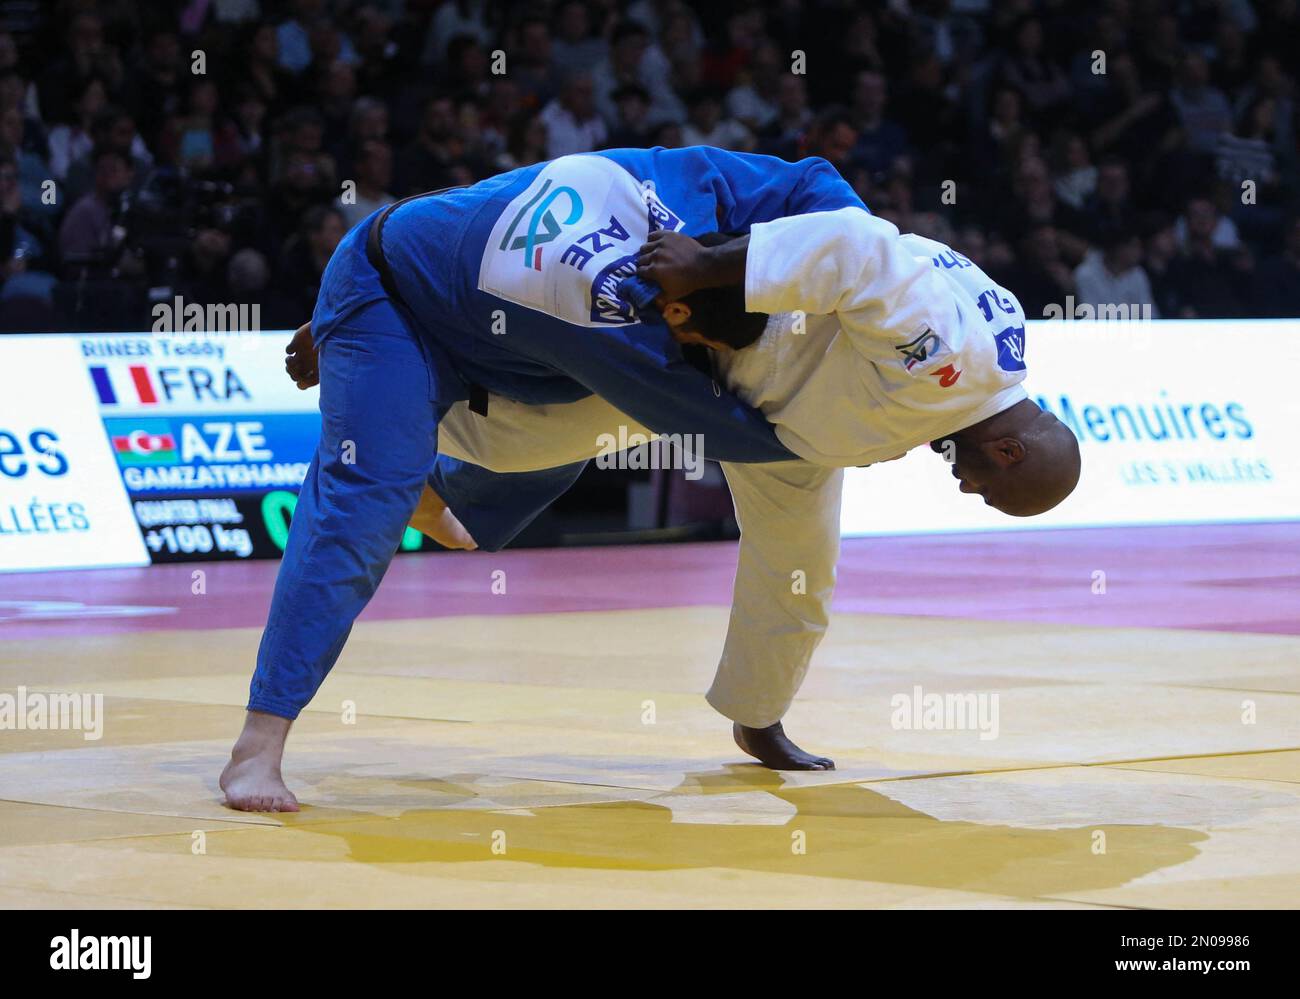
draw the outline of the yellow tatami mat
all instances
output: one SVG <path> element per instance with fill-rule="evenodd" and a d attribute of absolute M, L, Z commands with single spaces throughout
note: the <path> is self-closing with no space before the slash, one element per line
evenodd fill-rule
<path fill-rule="evenodd" d="M 839 614 L 785 728 L 799 743 L 837 759 L 836 772 L 775 774 L 747 762 L 730 741 L 729 724 L 702 701 L 727 618 L 723 609 L 695 608 L 365 622 L 290 739 L 284 775 L 305 806 L 299 815 L 244 815 L 223 808 L 216 780 L 240 723 L 257 630 L 177 631 L 9 642 L 0 647 L 0 689 L 103 694 L 103 731 L 0 731 L 0 906 L 245 906 L 1292 906 L 1300 899 L 1300 639 L 1285 636 L 1115 629 Z M 929 695 L 977 699 L 984 713 L 938 727 L 915 727 L 911 702 Z"/>

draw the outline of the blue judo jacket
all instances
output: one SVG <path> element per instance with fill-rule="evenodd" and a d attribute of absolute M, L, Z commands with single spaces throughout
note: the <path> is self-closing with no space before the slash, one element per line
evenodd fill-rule
<path fill-rule="evenodd" d="M 658 316 L 638 313 L 621 282 L 635 269 L 635 255 L 647 232 L 666 227 L 695 236 L 714 231 L 745 233 L 753 224 L 791 215 L 865 205 L 827 161 L 813 157 L 793 164 L 768 156 L 692 146 L 684 149 L 614 150 L 572 156 L 512 171 L 467 187 L 403 203 L 389 214 L 383 229 L 383 252 L 411 323 L 446 355 L 464 387 L 474 383 L 493 393 L 531 404 L 570 402 L 595 392 L 658 433 L 701 434 L 708 458 L 733 461 L 773 461 L 793 458 L 761 415 L 690 365 Z M 312 323 L 318 345 L 362 306 L 389 297 L 364 251 L 372 215 L 344 237 L 327 268 Z M 547 272 L 562 267 L 589 268 L 584 302 L 558 300 Z"/>

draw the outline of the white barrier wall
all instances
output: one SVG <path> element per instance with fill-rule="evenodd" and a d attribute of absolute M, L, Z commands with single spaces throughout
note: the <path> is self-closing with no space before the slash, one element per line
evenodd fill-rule
<path fill-rule="evenodd" d="M 60 337 L 8 337 L 0 337 L 0 570 L 16 570 L 147 565 L 149 561 L 98 413 L 96 399 L 74 341 Z"/>
<path fill-rule="evenodd" d="M 189 559 L 275 557 L 281 549 L 295 494 L 314 450 L 319 427 L 316 392 L 297 392 L 282 370 L 287 331 L 247 334 L 107 334 L 0 336 L 0 571 L 133 565 Z M 924 447 L 901 460 L 847 472 L 842 533 L 856 535 L 1116 525 L 1300 519 L 1300 392 L 1293 384 L 1300 372 L 1300 320 L 1131 323 L 1030 322 L 1027 332 L 1028 392 L 1069 424 L 1081 439 L 1084 468 L 1080 487 L 1059 509 L 1029 521 L 1005 517 L 957 489 L 948 464 Z M 403 548 L 420 546 L 416 535 Z"/>
<path fill-rule="evenodd" d="M 1080 438 L 1083 470 L 1077 491 L 1054 511 L 1032 519 L 1009 518 L 986 506 L 979 496 L 960 494 L 948 463 L 925 447 L 901 460 L 847 472 L 841 524 L 845 536 L 907 533 L 1300 519 L 1300 320 L 1269 321 L 1031 322 L 1027 326 L 1027 390 L 1033 399 L 1069 424 Z"/>

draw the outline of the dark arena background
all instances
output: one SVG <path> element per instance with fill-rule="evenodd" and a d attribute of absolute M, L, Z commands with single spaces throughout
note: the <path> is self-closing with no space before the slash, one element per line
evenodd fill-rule
<path fill-rule="evenodd" d="M 1300 8 L 1294 0 L 783 0 L 685 3 L 678 0 L 191 0 L 0 0 L 0 904 L 13 909 L 236 908 L 879 908 L 1280 909 L 1300 902 L 1300 182 Z M 844 461 L 842 502 L 825 523 L 764 493 L 743 537 L 794 545 L 821 529 L 840 545 L 835 582 L 765 555 L 747 561 L 815 609 L 786 616 L 736 583 L 743 533 L 721 468 L 620 426 L 624 437 L 585 466 L 502 550 L 449 550 L 412 525 L 337 663 L 293 726 L 282 767 L 240 803 L 227 785 L 265 627 L 311 629 L 271 599 L 304 482 L 314 481 L 332 340 L 320 347 L 324 391 L 285 374 L 286 345 L 313 316 L 328 263 L 353 249 L 345 234 L 400 198 L 469 185 L 573 154 L 658 147 L 751 153 L 755 186 L 807 158 L 882 221 L 945 245 L 925 274 L 971 268 L 1025 316 L 997 335 L 997 364 L 1077 439 L 1083 473 L 1071 496 L 1040 517 L 1005 517 L 919 435 L 901 461 Z M 782 724 L 790 739 L 835 769 L 767 769 L 733 742 L 732 721 L 705 701 L 716 666 L 746 671 L 735 631 L 786 643 L 801 628 L 816 653 Z M 923 376 L 929 331 L 856 364 L 933 389 L 979 378 L 975 352 Z M 664 371 L 710 372 L 707 348 L 673 344 L 666 293 L 617 335 L 669 349 Z M 298 524 L 303 548 L 366 553 L 370 523 L 338 493 L 340 529 Z M 803 398 L 829 421 L 857 406 L 864 428 L 917 416 L 863 390 Z M 1118 929 L 1093 957 L 1198 960 L 1198 950 L 1120 946 Z M 411 437 L 386 391 L 363 399 L 398 450 Z M 580 233 L 560 201 L 517 245 Z M 864 249 L 825 268 L 875 279 L 874 250 Z M 458 234 L 427 232 L 438 268 L 457 264 Z M 495 388 L 479 428 L 507 418 L 512 399 Z M 681 212 L 661 182 L 633 255 L 659 207 Z M 322 627 L 350 620 L 322 589 Z M 519 495 L 509 468 L 488 500 Z M 597 343 L 596 322 L 567 331 Z M 957 312 L 983 323 L 971 298 Z"/>

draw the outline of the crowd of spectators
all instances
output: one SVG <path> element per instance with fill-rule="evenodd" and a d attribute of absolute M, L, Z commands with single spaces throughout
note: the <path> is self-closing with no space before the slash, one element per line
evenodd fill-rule
<path fill-rule="evenodd" d="M 825 156 L 875 211 L 901 227 L 951 243 L 1017 294 L 1031 317 L 1074 305 L 1134 305 L 1160 317 L 1300 316 L 1296 71 L 1300 64 L 1300 13 L 1296 0 L 696 0 L 163 0 L 0 0 L 0 327 L 8 329 L 148 329 L 154 300 L 260 305 L 262 328 L 292 327 L 309 317 L 324 266 L 345 230 L 374 209 L 402 196 L 474 180 L 567 153 L 622 146 L 707 144 L 786 157 Z"/>

